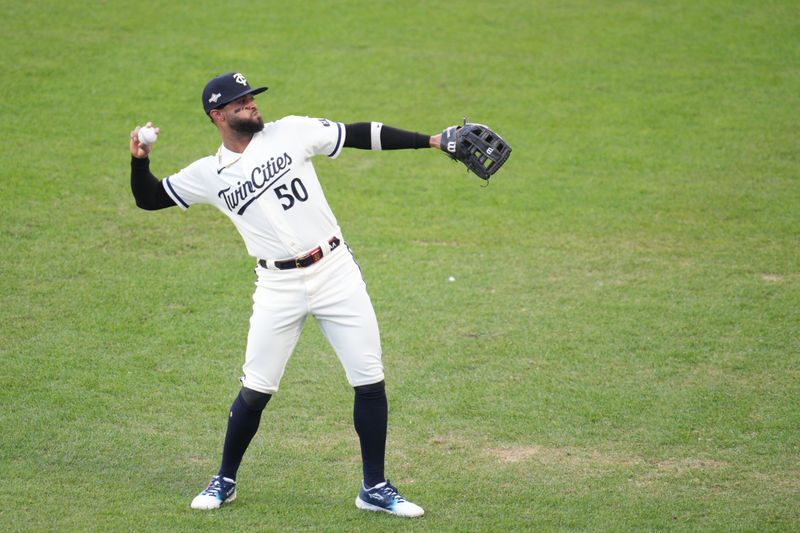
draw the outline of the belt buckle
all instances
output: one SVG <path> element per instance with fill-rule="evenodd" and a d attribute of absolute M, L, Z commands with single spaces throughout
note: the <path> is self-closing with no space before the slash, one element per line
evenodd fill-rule
<path fill-rule="evenodd" d="M 302 266 L 300 262 L 302 260 L 299 258 L 294 258 L 295 268 L 302 268 Z"/>

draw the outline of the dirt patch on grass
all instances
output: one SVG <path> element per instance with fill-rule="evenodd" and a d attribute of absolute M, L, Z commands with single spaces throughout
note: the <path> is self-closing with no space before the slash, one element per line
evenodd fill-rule
<path fill-rule="evenodd" d="M 588 466 L 592 465 L 597 466 L 629 466 L 642 463 L 641 458 L 626 456 L 620 456 L 594 450 L 587 450 L 570 447 L 547 447 L 536 445 L 522 445 L 518 446 L 490 448 L 486 450 L 488 454 L 503 463 L 517 463 L 529 460 L 533 460 L 545 465 Z"/>
<path fill-rule="evenodd" d="M 800 470 L 794 469 L 788 469 L 775 473 L 759 473 L 752 475 L 756 482 L 768 485 L 778 494 L 790 494 L 795 495 L 800 493 Z"/>
<path fill-rule="evenodd" d="M 729 463 L 713 459 L 684 458 L 680 459 L 669 459 L 646 462 L 646 468 L 630 478 L 631 483 L 636 487 L 649 490 L 653 487 L 663 483 L 668 483 L 672 480 L 687 475 L 693 476 L 700 472 L 714 472 L 729 467 Z M 715 491 L 722 490 L 722 485 L 713 484 L 708 490 Z"/>
<path fill-rule="evenodd" d="M 537 445 L 520 445 L 516 446 L 493 447 L 486 449 L 486 453 L 500 462 L 506 464 L 513 464 L 529 461 L 534 461 L 544 465 L 552 465 L 582 468 L 603 467 L 636 467 L 654 475 L 679 475 L 690 471 L 707 470 L 719 470 L 729 466 L 727 462 L 711 459 L 688 458 L 648 461 L 639 456 L 570 447 L 548 447 Z"/>
<path fill-rule="evenodd" d="M 664 460 L 654 463 L 658 470 L 675 473 L 681 473 L 693 470 L 716 470 L 728 466 L 728 463 L 721 461 L 706 459 L 686 458 L 688 459 L 680 459 L 676 460 L 672 459 Z"/>
<path fill-rule="evenodd" d="M 530 458 L 543 455 L 544 448 L 540 446 L 517 446 L 519 447 L 499 448 L 493 448 L 488 450 L 489 454 L 504 463 L 515 463 L 526 460 Z"/>

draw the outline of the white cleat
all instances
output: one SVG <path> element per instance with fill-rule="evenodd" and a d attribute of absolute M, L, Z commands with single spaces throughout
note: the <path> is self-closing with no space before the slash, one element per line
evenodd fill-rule
<path fill-rule="evenodd" d="M 234 501 L 236 497 L 236 485 L 235 481 L 228 478 L 222 478 L 219 476 L 214 476 L 206 489 L 196 496 L 191 503 L 191 509 L 197 509 L 206 510 L 219 508 L 222 504 Z"/>
<path fill-rule="evenodd" d="M 398 493 L 397 489 L 387 481 L 376 486 L 370 489 L 366 489 L 363 484 L 355 501 L 356 507 L 362 510 L 384 512 L 397 516 L 404 517 L 419 517 L 424 515 L 424 510 L 420 506 L 408 501 Z"/>

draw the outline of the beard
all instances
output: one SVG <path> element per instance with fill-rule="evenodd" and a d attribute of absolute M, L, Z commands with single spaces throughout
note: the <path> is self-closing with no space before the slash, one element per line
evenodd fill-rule
<path fill-rule="evenodd" d="M 233 117 L 229 120 L 230 128 L 239 133 L 252 134 L 262 131 L 264 127 L 264 123 L 262 118 L 259 114 L 259 117 L 247 119 L 240 119 L 237 117 Z"/>

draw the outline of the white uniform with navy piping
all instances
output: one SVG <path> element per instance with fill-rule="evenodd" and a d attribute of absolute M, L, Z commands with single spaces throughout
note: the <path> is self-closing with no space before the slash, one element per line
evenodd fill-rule
<path fill-rule="evenodd" d="M 349 383 L 354 387 L 384 380 L 377 320 L 359 268 L 344 242 L 341 231 L 325 197 L 311 160 L 316 154 L 336 158 L 344 145 L 345 127 L 341 123 L 306 117 L 290 116 L 265 125 L 262 131 L 255 134 L 242 154 L 220 147 L 217 154 L 200 159 L 164 180 L 164 189 L 183 210 L 194 204 L 211 204 L 228 216 L 241 234 L 249 254 L 260 261 L 256 267 L 257 279 L 242 381 L 247 388 L 270 394 L 277 391 L 286 364 L 297 342 L 306 317 L 313 315 L 343 364 Z M 274 265 L 313 254 L 325 256 L 306 268 L 280 269 Z"/>

